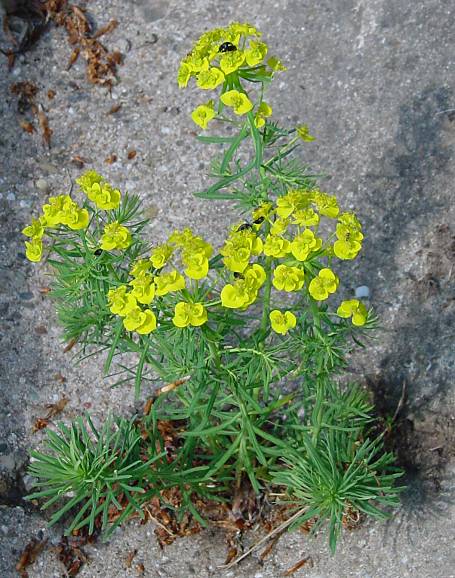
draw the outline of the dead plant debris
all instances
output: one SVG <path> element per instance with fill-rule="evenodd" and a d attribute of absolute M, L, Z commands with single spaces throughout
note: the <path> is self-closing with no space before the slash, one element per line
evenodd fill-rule
<path fill-rule="evenodd" d="M 57 403 L 53 404 L 45 404 L 48 411 L 45 417 L 38 417 L 35 421 L 32 428 L 32 433 L 36 433 L 36 432 L 45 428 L 49 425 L 51 419 L 60 414 L 64 409 L 70 400 L 64 396 Z M 67 379 L 62 376 L 63 380 Z"/>
<path fill-rule="evenodd" d="M 120 52 L 116 51 L 110 52 L 98 39 L 113 31 L 119 24 L 117 20 L 113 20 L 95 31 L 84 7 L 71 3 L 67 0 L 45 0 L 44 5 L 48 19 L 54 22 L 56 26 L 62 27 L 66 30 L 68 41 L 73 48 L 68 64 L 68 70 L 75 63 L 80 55 L 86 62 L 86 68 L 87 79 L 90 83 L 102 85 L 111 88 L 116 78 L 117 68 L 122 62 L 123 58 Z"/>
<path fill-rule="evenodd" d="M 22 578 L 28 578 L 28 573 L 26 569 L 29 566 L 33 564 L 44 549 L 47 543 L 47 540 L 39 540 L 33 537 L 25 547 L 21 554 L 19 560 L 16 565 L 16 569 L 21 577 Z"/>
<path fill-rule="evenodd" d="M 11 93 L 17 97 L 17 106 L 19 114 L 24 115 L 31 113 L 37 119 L 41 132 L 44 144 L 49 148 L 51 143 L 51 137 L 53 132 L 49 125 L 49 122 L 44 107 L 36 99 L 39 90 L 35 83 L 28 81 L 23 81 L 12 84 L 10 88 Z M 34 132 L 35 128 L 30 119 L 24 119 L 20 121 L 21 128 L 30 134 Z"/>

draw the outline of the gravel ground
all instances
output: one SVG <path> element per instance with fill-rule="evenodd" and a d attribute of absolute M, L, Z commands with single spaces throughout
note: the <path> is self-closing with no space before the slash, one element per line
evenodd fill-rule
<path fill-rule="evenodd" d="M 408 488 L 397 516 L 387 524 L 369 523 L 344 537 L 334 558 L 329 555 L 324 536 L 311 539 L 299 533 L 283 537 L 262 567 L 254 556 L 227 572 L 217 568 L 226 555 L 223 535 L 209 531 L 160 550 L 153 537 L 153 526 L 132 522 L 117 532 L 110 543 L 85 548 L 89 558 L 78 576 L 137 576 L 143 563 L 145 576 L 175 578 L 220 576 L 266 578 L 278 577 L 304 556 L 314 561 L 294 574 L 316 578 L 449 578 L 455 576 L 454 531 L 454 351 L 453 344 L 455 256 L 453 187 L 455 172 L 455 89 L 453 35 L 455 6 L 447 0 L 336 0 L 267 0 L 254 2 L 198 0 L 191 2 L 94 0 L 87 5 L 98 26 L 115 17 L 120 26 L 102 41 L 126 54 L 117 85 L 111 92 L 87 84 L 82 60 L 66 71 L 71 49 L 62 30 L 53 28 L 7 72 L 6 59 L 0 60 L 0 117 L 0 218 L 2 227 L 0 293 L 0 522 L 1 546 L 0 577 L 15 576 L 14 565 L 31 536 L 48 536 L 51 542 L 58 541 L 59 529 L 46 530 L 44 517 L 21 500 L 31 480 L 23 478 L 27 448 L 39 446 L 43 433 L 31 434 L 34 419 L 45 414 L 45 405 L 66 396 L 70 399 L 62 418 L 69 419 L 89 408 L 98 419 L 110 409 L 127 416 L 136 410 L 131 389 L 111 389 L 101 376 L 101 360 L 94 357 L 74 367 L 70 353 L 64 353 L 52 305 L 38 289 L 47 285 L 46 269 L 25 262 L 20 230 L 50 194 L 66 193 L 79 172 L 71 160 L 76 154 L 122 189 L 141 195 L 152 224 L 148 234 L 161 241 L 172 229 L 189 224 L 216 244 L 229 221 L 228 205 L 203 203 L 191 195 L 206 183 L 207 153 L 194 139 L 194 127 L 188 115 L 198 100 L 194 91 L 178 91 L 175 80 L 178 62 L 202 30 L 234 20 L 248 20 L 257 25 L 290 70 L 277 79 L 268 98 L 283 123 L 307 122 L 318 139 L 305 148 L 305 161 L 328 176 L 324 188 L 338 194 L 344 207 L 356 208 L 368 234 L 363 256 L 348 269 L 346 294 L 366 284 L 385 328 L 370 348 L 352 359 L 351 373 L 371 389 L 380 412 L 393 414 L 406 383 L 406 400 L 397 425 L 397 449 L 401 463 L 406 465 Z M 40 133 L 29 134 L 20 129 L 16 98 L 10 94 L 10 84 L 23 80 L 33 80 L 40 89 L 37 100 L 46 110 L 53 133 L 51 149 L 42 145 Z M 28 571 L 31 578 L 47 578 L 66 575 L 54 552 L 48 549 Z M 130 570 L 124 565 L 128 551 L 138 549 Z M 117 114 L 106 115 L 113 105 L 123 104 Z M 113 153 L 119 158 L 113 165 L 104 162 Z M 53 101 L 46 98 L 49 88 L 57 93 Z M 137 150 L 136 158 L 128 160 L 128 151 Z"/>

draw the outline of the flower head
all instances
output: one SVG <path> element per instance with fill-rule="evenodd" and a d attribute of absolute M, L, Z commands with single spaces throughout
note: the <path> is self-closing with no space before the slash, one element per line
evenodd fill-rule
<path fill-rule="evenodd" d="M 220 59 L 220 67 L 224 74 L 227 75 L 232 73 L 239 69 L 243 64 L 245 60 L 245 54 L 240 50 L 239 49 L 223 53 Z"/>
<path fill-rule="evenodd" d="M 330 218 L 336 218 L 339 213 L 339 209 L 336 197 L 333 195 L 329 195 L 325 193 L 319 191 L 314 193 L 314 201 L 320 214 Z"/>
<path fill-rule="evenodd" d="M 291 249 L 291 245 L 289 241 L 280 236 L 274 235 L 269 234 L 266 239 L 264 245 L 263 251 L 266 256 L 272 256 L 276 258 L 280 258 L 284 257 L 289 253 Z"/>
<path fill-rule="evenodd" d="M 104 250 L 110 251 L 116 249 L 126 249 L 130 246 L 132 241 L 131 234 L 127 228 L 116 221 L 105 226 L 103 235 L 101 237 L 100 247 Z"/>
<path fill-rule="evenodd" d="M 80 186 L 81 190 L 88 196 L 91 191 L 94 184 L 100 184 L 104 181 L 103 177 L 93 170 L 89 170 L 82 174 L 77 180 L 76 178 L 76 183 Z"/>
<path fill-rule="evenodd" d="M 328 268 L 324 268 L 319 271 L 318 276 L 312 279 L 309 285 L 309 294 L 316 300 L 321 301 L 327 299 L 331 293 L 333 293 L 337 290 L 339 283 L 338 277 Z"/>
<path fill-rule="evenodd" d="M 143 275 L 129 282 L 129 285 L 133 287 L 131 295 L 135 297 L 137 301 L 142 304 L 150 304 L 153 300 L 155 296 L 155 292 L 156 288 L 152 277 L 148 275 Z"/>
<path fill-rule="evenodd" d="M 122 316 L 126 316 L 133 309 L 137 306 L 137 302 L 135 297 L 131 293 L 127 293 L 128 289 L 129 288 L 125 285 L 112 289 L 110 289 L 107 294 L 108 304 L 111 312 L 117 315 Z"/>
<path fill-rule="evenodd" d="M 224 257 L 223 261 L 226 267 L 231 271 L 241 273 L 247 268 L 252 255 L 259 255 L 263 248 L 262 240 L 250 229 L 234 230 L 229 236 L 220 252 Z"/>
<path fill-rule="evenodd" d="M 129 331 L 134 331 L 140 334 L 148 334 L 155 330 L 157 326 L 157 322 L 155 314 L 149 309 L 143 310 L 136 305 L 128 314 L 124 319 L 123 322 L 124 327 Z"/>
<path fill-rule="evenodd" d="M 172 292 L 176 292 L 185 288 L 185 280 L 183 276 L 175 270 L 170 271 L 154 277 L 154 281 L 156 285 L 156 296 L 162 296 Z"/>
<path fill-rule="evenodd" d="M 298 267 L 285 265 L 278 265 L 274 271 L 274 275 L 272 283 L 275 288 L 279 290 L 283 290 L 289 292 L 300 290 L 303 286 L 304 282 L 304 271 Z"/>
<path fill-rule="evenodd" d="M 312 198 L 310 191 L 296 190 L 290 190 L 287 194 L 277 199 L 277 207 L 276 212 L 280 218 L 286 219 L 292 215 L 295 211 L 307 208 Z"/>
<path fill-rule="evenodd" d="M 252 67 L 256 66 L 261 63 L 264 59 L 267 53 L 268 49 L 267 45 L 263 42 L 259 41 L 250 41 L 250 47 L 245 52 L 245 56 L 247 64 Z"/>
<path fill-rule="evenodd" d="M 41 239 L 44 233 L 45 229 L 44 225 L 40 219 L 32 219 L 32 224 L 27 226 L 21 231 L 24 235 L 32 239 L 36 238 Z"/>
<path fill-rule="evenodd" d="M 310 134 L 309 129 L 307 125 L 304 124 L 296 127 L 296 131 L 299 137 L 305 142 L 310 142 L 315 140 L 315 137 Z"/>
<path fill-rule="evenodd" d="M 164 244 L 158 246 L 152 250 L 150 261 L 155 269 L 160 269 L 164 267 L 173 253 L 173 247 L 168 244 Z"/>
<path fill-rule="evenodd" d="M 362 326 L 366 323 L 367 317 L 367 310 L 365 306 L 362 302 L 357 299 L 343 301 L 338 308 L 337 315 L 343 318 L 348 318 L 352 317 L 352 321 L 353 325 L 358 326 Z"/>
<path fill-rule="evenodd" d="M 253 104 L 250 100 L 247 95 L 234 89 L 223 93 L 220 98 L 223 103 L 227 106 L 232 107 L 235 114 L 240 115 L 246 114 L 253 108 Z"/>
<path fill-rule="evenodd" d="M 309 255 L 313 252 L 321 248 L 322 244 L 322 239 L 316 237 L 312 230 L 306 228 L 303 232 L 295 237 L 290 246 L 290 250 L 295 258 L 300 261 L 304 261 L 308 259 Z"/>
<path fill-rule="evenodd" d="M 196 303 L 178 302 L 175 307 L 175 314 L 172 320 L 175 326 L 181 328 L 189 326 L 200 326 L 207 322 L 208 317 L 206 309 L 202 303 Z"/>
<path fill-rule="evenodd" d="M 182 255 L 182 261 L 185 267 L 185 274 L 190 278 L 198 280 L 203 278 L 207 276 L 209 268 L 209 263 L 207 258 L 205 254 L 202 250 L 197 251 L 191 250 L 185 250 Z"/>
<path fill-rule="evenodd" d="M 214 104 L 212 100 L 205 104 L 199 105 L 191 114 L 193 121 L 204 130 L 207 128 L 208 124 L 216 115 L 214 108 Z"/>
<path fill-rule="evenodd" d="M 130 273 L 131 276 L 136 278 L 145 275 L 151 269 L 152 265 L 151 261 L 148 259 L 140 259 L 136 261 L 135 261 Z"/>
<path fill-rule="evenodd" d="M 42 255 L 42 242 L 41 238 L 36 237 L 31 239 L 31 241 L 25 241 L 26 251 L 26 257 L 29 261 L 34 262 L 40 262 Z"/>
<path fill-rule="evenodd" d="M 116 209 L 120 205 L 121 195 L 120 190 L 116 189 L 113 189 L 111 185 L 105 182 L 95 182 L 88 191 L 87 194 L 88 198 L 99 208 L 103 210 L 111 210 Z"/>
<path fill-rule="evenodd" d="M 287 334 L 288 331 L 296 326 L 296 319 L 295 315 L 291 311 L 287 311 L 283 313 L 278 310 L 274 310 L 270 312 L 269 316 L 271 323 L 272 328 L 275 332 L 283 335 Z"/>
<path fill-rule="evenodd" d="M 272 107 L 268 105 L 265 101 L 262 101 L 260 105 L 257 110 L 255 118 L 255 124 L 257 128 L 261 128 L 265 123 L 265 119 L 271 116 L 272 114 Z"/>
<path fill-rule="evenodd" d="M 197 79 L 197 83 L 198 87 L 207 90 L 212 90 L 224 82 L 225 78 L 223 72 L 219 69 L 215 67 L 211 67 L 207 70 L 201 70 L 198 75 Z"/>

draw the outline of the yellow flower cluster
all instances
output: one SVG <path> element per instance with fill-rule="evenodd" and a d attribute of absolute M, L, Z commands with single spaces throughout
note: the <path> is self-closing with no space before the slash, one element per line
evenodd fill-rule
<path fill-rule="evenodd" d="M 80 177 L 76 182 L 91 201 L 99 208 L 106 211 L 115 209 L 119 206 L 121 198 L 121 192 L 117 189 L 113 189 L 110 184 L 106 182 L 104 178 L 95 171 L 90 170 Z"/>
<path fill-rule="evenodd" d="M 253 104 L 241 86 L 239 80 L 243 72 L 248 74 L 248 80 L 255 80 L 255 75 L 259 69 L 270 77 L 277 71 L 287 70 L 274 55 L 266 60 L 268 52 L 267 44 L 260 40 L 261 34 L 256 28 L 247 23 L 232 23 L 225 28 L 217 28 L 204 33 L 195 44 L 189 54 L 181 61 L 177 79 L 180 88 L 186 88 L 191 77 L 195 78 L 197 86 L 203 90 L 213 90 L 222 84 L 221 102 L 226 106 L 231 107 L 236 115 L 244 115 L 253 109 Z M 192 113 L 192 120 L 202 128 L 206 130 L 208 124 L 216 115 L 214 102 L 212 100 L 198 106 Z M 258 129 L 265 124 L 265 119 L 272 114 L 272 108 L 263 101 L 256 111 L 255 122 Z"/>
<path fill-rule="evenodd" d="M 207 276 L 209 269 L 209 259 L 213 252 L 213 247 L 188 228 L 181 231 L 174 231 L 165 243 L 153 248 L 149 258 L 136 260 L 130 271 L 131 281 L 127 284 L 108 291 L 108 302 L 111 312 L 124 318 L 123 324 L 126 329 L 141 334 L 148 334 L 155 330 L 157 326 L 156 314 L 148 308 L 142 309 L 142 305 L 149 306 L 156 298 L 160 298 L 180 292 L 186 288 L 186 279 L 177 269 L 170 267 L 172 258 L 179 252 L 183 271 L 189 279 L 200 280 Z M 181 328 L 189 326 L 202 326 L 207 320 L 207 312 L 204 304 L 181 301 L 175 305 L 172 321 L 175 326 Z M 113 236 L 118 235 L 120 240 L 124 239 L 119 233 L 119 223 L 114 223 Z"/>
<path fill-rule="evenodd" d="M 42 207 L 44 213 L 36 219 L 32 219 L 32 224 L 23 229 L 22 233 L 31 239 L 25 242 L 26 250 L 26 257 L 33 262 L 38 262 L 41 260 L 43 247 L 42 239 L 46 230 L 61 225 L 67 226 L 72 230 L 78 230 L 85 229 L 89 223 L 89 214 L 87 209 L 79 207 L 76 202 L 73 201 L 69 195 L 61 195 L 49 198 L 49 202 Z"/>

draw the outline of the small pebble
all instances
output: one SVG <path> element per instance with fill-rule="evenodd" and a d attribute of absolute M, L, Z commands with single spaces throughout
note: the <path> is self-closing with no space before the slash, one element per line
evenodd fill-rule
<path fill-rule="evenodd" d="M 29 300 L 33 299 L 34 296 L 32 292 L 20 292 L 18 295 L 21 300 Z"/>
<path fill-rule="evenodd" d="M 369 297 L 370 293 L 368 286 L 360 286 L 355 289 L 355 297 L 359 299 L 365 298 L 365 299 Z"/>
<path fill-rule="evenodd" d="M 41 178 L 37 180 L 35 184 L 36 188 L 43 192 L 47 192 L 49 190 L 49 186 L 47 181 L 44 179 Z"/>
<path fill-rule="evenodd" d="M 27 208 L 31 206 L 31 202 L 26 200 L 20 200 L 19 204 L 20 208 Z"/>
<path fill-rule="evenodd" d="M 9 192 L 6 197 L 7 200 L 10 201 L 14 201 L 16 198 L 15 194 L 13 192 Z"/>

